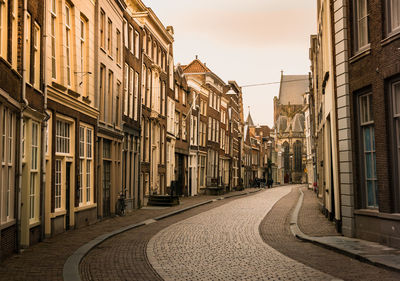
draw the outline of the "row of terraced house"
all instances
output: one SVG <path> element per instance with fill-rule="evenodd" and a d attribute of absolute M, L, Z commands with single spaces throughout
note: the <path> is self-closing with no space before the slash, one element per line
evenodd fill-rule
<path fill-rule="evenodd" d="M 103 218 L 114 215 L 119 192 L 126 191 L 127 209 L 141 208 L 149 196 L 170 194 L 172 184 L 179 195 L 191 196 L 213 189 L 229 190 L 246 187 L 255 177 L 263 177 L 266 160 L 262 131 L 270 128 L 258 129 L 251 123 L 251 130 L 244 124 L 242 90 L 234 80 L 226 83 L 197 58 L 187 65 L 174 65 L 174 29 L 163 25 L 153 11 L 140 0 L 89 0 L 85 1 L 63 0 L 30 1 L 25 0 L 2 0 L 0 4 L 0 233 L 0 255 L 2 259 L 19 249 L 24 248 L 69 229 L 89 225 Z M 244 179 L 249 168 L 252 172 Z"/>

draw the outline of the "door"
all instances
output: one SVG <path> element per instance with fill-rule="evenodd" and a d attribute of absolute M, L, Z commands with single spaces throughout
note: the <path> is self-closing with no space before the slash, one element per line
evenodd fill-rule
<path fill-rule="evenodd" d="M 70 228 L 70 190 L 71 190 L 70 186 L 71 182 L 70 178 L 71 170 L 71 162 L 67 162 L 66 165 L 66 180 L 65 184 L 66 190 L 66 203 L 65 208 L 66 206 L 66 218 L 65 222 L 66 226 L 66 230 L 69 230 Z"/>
<path fill-rule="evenodd" d="M 110 215 L 110 198 L 111 178 L 111 162 L 109 161 L 104 160 L 103 163 L 103 171 L 104 169 L 103 178 L 103 217 L 111 216 Z"/>

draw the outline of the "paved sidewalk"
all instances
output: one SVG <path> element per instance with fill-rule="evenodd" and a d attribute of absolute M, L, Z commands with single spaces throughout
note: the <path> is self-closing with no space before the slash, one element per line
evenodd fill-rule
<path fill-rule="evenodd" d="M 271 246 L 283 254 L 304 264 L 321 271 L 341 279 L 350 281 L 369 280 L 376 280 L 385 281 L 400 280 L 400 273 L 395 271 L 382 268 L 366 263 L 342 254 L 314 244 L 305 242 L 295 237 L 290 230 L 290 225 L 291 215 L 300 195 L 298 190 L 300 186 L 293 186 L 292 191 L 276 203 L 272 209 L 263 220 L 260 225 L 259 230 L 264 242 Z M 324 216 L 320 216 L 317 198 L 314 193 L 305 191 L 304 203 L 299 214 L 299 226 L 310 234 L 316 229 L 318 235 L 324 234 L 329 235 L 335 234 L 335 227 Z M 319 227 L 324 231 L 318 230 Z"/>
<path fill-rule="evenodd" d="M 109 218 L 87 227 L 69 231 L 48 239 L 29 248 L 20 254 L 16 254 L 0 263 L 0 280 L 63 280 L 63 267 L 68 258 L 79 248 L 100 236 L 128 226 L 134 224 L 169 214 L 176 211 L 185 209 L 191 206 L 203 203 L 207 201 L 215 200 L 223 196 L 208 196 L 202 195 L 200 196 L 181 198 L 181 204 L 177 206 L 162 208 L 150 207 L 132 211 L 124 217 L 117 217 Z M 235 196 L 258 190 L 253 188 L 242 191 L 237 191 L 222 195 L 226 197 Z"/>
<path fill-rule="evenodd" d="M 291 217 L 290 226 L 292 233 L 298 238 L 339 252 L 361 261 L 400 272 L 400 249 L 391 248 L 377 243 L 359 239 L 345 237 L 335 233 L 334 226 L 329 227 L 327 218 L 324 223 L 315 209 L 315 204 L 318 203 L 316 198 L 312 199 L 312 192 L 304 187 L 300 189 L 300 196 L 295 209 Z"/>

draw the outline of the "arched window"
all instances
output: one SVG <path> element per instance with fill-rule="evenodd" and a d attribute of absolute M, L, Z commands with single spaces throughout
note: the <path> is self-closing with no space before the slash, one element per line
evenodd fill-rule
<path fill-rule="evenodd" d="M 284 142 L 283 145 L 283 151 L 284 167 L 285 173 L 289 172 L 290 168 L 289 157 L 289 146 L 288 142 Z"/>
<path fill-rule="evenodd" d="M 293 146 L 294 154 L 294 170 L 297 172 L 301 172 L 302 170 L 302 144 L 298 139 Z"/>

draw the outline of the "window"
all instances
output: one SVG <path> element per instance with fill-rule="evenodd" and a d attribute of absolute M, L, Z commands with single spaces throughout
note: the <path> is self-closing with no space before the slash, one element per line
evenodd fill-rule
<path fill-rule="evenodd" d="M 0 165 L 0 177 L 1 181 L 0 188 L 1 199 L 0 208 L 0 225 L 14 219 L 14 191 L 15 185 L 14 181 L 15 177 L 15 164 L 16 146 L 15 137 L 16 119 L 14 113 L 3 105 L 0 104 L 1 119 L 0 124 L 0 137 L 1 135 L 0 144 L 1 144 L 0 149 L 1 160 Z"/>
<path fill-rule="evenodd" d="M 368 17 L 367 4 L 367 0 L 354 0 L 354 13 L 355 21 L 354 19 L 355 27 L 355 31 L 354 29 L 355 37 L 355 50 L 356 52 L 363 49 L 367 47 L 368 43 Z"/>
<path fill-rule="evenodd" d="M 186 117 L 184 114 L 182 117 L 182 140 L 186 140 L 187 133 L 186 128 Z"/>
<path fill-rule="evenodd" d="M 65 28 L 66 36 L 65 40 L 66 56 L 66 82 L 68 86 L 71 86 L 71 50 L 70 46 L 71 42 L 71 27 L 70 22 L 71 24 L 70 17 L 70 8 L 67 4 L 65 7 Z"/>
<path fill-rule="evenodd" d="M 117 39 L 116 48 L 116 58 L 117 64 L 120 64 L 121 62 L 121 34 L 119 30 L 117 28 L 116 33 L 116 41 Z"/>
<path fill-rule="evenodd" d="M 129 38 L 128 36 L 129 44 L 129 49 L 133 54 L 134 42 L 133 33 L 133 29 L 132 25 L 129 24 Z"/>
<path fill-rule="evenodd" d="M 26 81 L 30 83 L 32 82 L 31 79 L 31 54 L 31 17 L 29 13 L 27 13 L 26 16 L 26 22 L 25 37 L 26 51 L 25 56 L 26 66 L 25 64 L 26 70 Z"/>
<path fill-rule="evenodd" d="M 151 108 L 152 104 L 151 103 L 150 97 L 151 97 L 152 78 L 152 74 L 150 69 L 148 67 L 147 72 L 147 79 L 146 96 L 146 106 L 150 108 Z"/>
<path fill-rule="evenodd" d="M 101 120 L 105 121 L 105 112 L 104 108 L 105 108 L 104 102 L 106 93 L 105 92 L 105 84 L 106 76 L 105 78 L 106 72 L 105 67 L 102 63 L 100 66 L 100 78 L 99 85 L 100 103 L 100 112 Z"/>
<path fill-rule="evenodd" d="M 118 126 L 119 126 L 120 120 L 120 104 L 121 86 L 121 82 L 119 81 L 117 81 L 116 93 L 115 98 L 115 112 L 112 112 L 114 117 L 112 118 L 114 119 L 113 122 Z"/>
<path fill-rule="evenodd" d="M 40 29 L 39 25 L 35 22 L 34 26 L 33 39 L 33 60 L 34 64 L 33 83 L 34 87 L 40 89 L 40 67 L 41 63 L 40 58 L 40 42 L 41 36 Z"/>
<path fill-rule="evenodd" d="M 6 24 L 7 26 L 6 11 L 7 11 L 6 2 L 0 1 L 0 55 L 4 56 L 6 52 L 4 51 L 3 50 L 3 45 L 5 45 L 6 38 L 5 33 L 6 35 Z"/>
<path fill-rule="evenodd" d="M 178 111 L 175 111 L 174 122 L 175 123 L 174 134 L 177 137 L 175 138 L 179 138 L 179 126 L 180 122 L 179 113 Z"/>
<path fill-rule="evenodd" d="M 113 87 L 114 87 L 113 73 L 110 69 L 109 71 L 108 74 L 108 88 L 107 95 L 104 95 L 104 121 L 110 123 L 111 123 L 111 110 L 113 109 L 112 100 L 112 99 L 114 95 L 114 91 Z"/>
<path fill-rule="evenodd" d="M 161 164 L 165 164 L 165 151 L 164 153 L 165 149 L 165 131 L 164 127 L 161 127 L 160 134 L 161 141 L 160 142 L 161 146 L 160 150 L 161 156 Z"/>
<path fill-rule="evenodd" d="M 166 92 L 166 85 L 165 81 L 162 81 L 161 84 L 162 88 L 161 89 L 161 114 L 164 115 L 165 115 L 165 102 L 166 98 L 165 100 Z M 175 106 L 175 103 L 174 104 Z"/>
<path fill-rule="evenodd" d="M 56 159 L 55 164 L 55 209 L 57 210 L 62 208 L 61 204 L 62 192 L 62 161 L 58 159 Z"/>
<path fill-rule="evenodd" d="M 296 141 L 294 145 L 293 144 L 294 156 L 294 171 L 298 172 L 302 172 L 302 144 L 300 141 Z"/>
<path fill-rule="evenodd" d="M 56 0 L 52 0 L 51 13 L 51 26 L 50 30 L 51 44 L 51 57 L 52 65 L 51 63 L 52 77 L 54 79 L 56 79 L 56 75 L 57 61 L 56 56 L 57 58 L 56 45 L 56 34 L 57 24 L 56 5 Z"/>
<path fill-rule="evenodd" d="M 145 65 L 143 63 L 142 67 L 141 84 L 141 104 L 144 105 L 145 105 L 145 101 L 146 85 L 146 76 L 145 74 L 147 70 L 146 69 Z"/>
<path fill-rule="evenodd" d="M 137 72 L 135 72 L 135 82 L 134 99 L 134 120 L 137 121 L 138 119 L 138 104 L 139 86 L 139 73 Z"/>
<path fill-rule="evenodd" d="M 140 51 L 139 40 L 139 34 L 136 30 L 135 32 L 135 54 L 136 58 L 139 58 Z"/>
<path fill-rule="evenodd" d="M 66 122 L 57 119 L 56 124 L 56 153 L 62 153 L 66 154 L 70 153 L 70 124 Z"/>
<path fill-rule="evenodd" d="M 209 117 L 208 122 L 208 141 L 211 141 L 212 131 L 212 119 L 213 118 Z"/>
<path fill-rule="evenodd" d="M 88 96 L 88 94 L 87 90 L 89 75 L 88 77 L 87 66 L 88 49 L 87 30 L 88 26 L 87 21 L 83 18 L 81 18 L 80 21 L 81 30 L 80 35 L 80 71 L 81 81 L 79 85 L 83 87 L 82 92 L 84 96 Z"/>
<path fill-rule="evenodd" d="M 149 147 L 149 141 L 150 127 L 150 123 L 147 119 L 145 122 L 145 135 L 146 133 L 145 142 L 145 161 L 148 162 L 149 162 L 149 152 L 150 154 Z"/>
<path fill-rule="evenodd" d="M 79 194 L 79 205 L 91 204 L 93 197 L 92 193 L 93 191 L 93 163 L 92 159 L 93 151 L 93 128 L 81 123 L 79 130 L 79 138 L 80 142 L 79 149 L 79 173 L 80 177 Z"/>
<path fill-rule="evenodd" d="M 186 100 L 187 94 L 185 90 L 182 90 L 182 104 L 185 105 L 186 105 Z"/>
<path fill-rule="evenodd" d="M 387 18 L 388 34 L 400 31 L 400 1 L 398 0 L 386 0 L 387 4 Z"/>
<path fill-rule="evenodd" d="M 175 100 L 178 101 L 179 101 L 179 98 L 178 85 L 175 85 Z"/>
<path fill-rule="evenodd" d="M 127 49 L 128 47 L 128 25 L 126 20 L 124 19 L 123 25 L 124 39 L 124 45 Z"/>
<path fill-rule="evenodd" d="M 100 12 L 100 47 L 104 49 L 105 49 L 105 13 L 102 9 Z"/>
<path fill-rule="evenodd" d="M 394 193 L 396 200 L 397 204 L 400 204 L 399 198 L 400 196 L 400 136 L 400 81 L 398 80 L 390 84 L 390 88 L 392 108 L 393 124 L 389 127 L 392 127 L 393 143 L 393 149 L 392 147 L 394 162 L 394 166 L 397 171 L 393 170 L 394 180 L 393 180 L 395 187 Z M 396 212 L 398 212 L 400 206 L 395 204 Z"/>
<path fill-rule="evenodd" d="M 112 22 L 109 18 L 108 20 L 108 25 L 107 29 L 108 27 L 107 34 L 108 34 L 107 37 L 107 47 L 108 53 L 111 57 L 113 55 L 112 50 Z"/>
<path fill-rule="evenodd" d="M 38 218 L 38 212 L 36 211 L 37 205 L 37 201 L 38 189 L 37 191 L 39 177 L 38 175 L 39 171 L 38 167 L 39 157 L 39 130 L 39 126 L 37 122 L 32 122 L 31 149 L 31 159 L 30 180 L 29 203 L 30 203 L 29 214 L 29 219 L 32 220 Z"/>
<path fill-rule="evenodd" d="M 378 208 L 378 191 L 377 187 L 376 164 L 375 144 L 374 127 L 374 122 L 372 108 L 372 93 L 369 93 L 358 96 L 359 118 L 360 143 L 359 147 L 362 165 L 361 171 L 362 179 L 362 184 L 364 188 L 366 196 L 366 207 L 371 208 Z"/>
<path fill-rule="evenodd" d="M 11 32 L 12 38 L 10 35 L 12 42 L 12 46 L 11 44 L 12 50 L 12 66 L 15 70 L 17 68 L 18 52 L 17 53 L 18 45 L 18 1 L 12 1 L 13 5 L 11 9 L 11 13 L 9 14 L 11 17 Z M 6 33 L 2 34 L 0 31 L 0 56 L 1 54 L 1 42 L 6 42 L 5 40 L 3 41 L 1 39 L 2 35 Z M 2 20 L 5 18 L 1 16 L 2 12 L 0 6 L 0 27 L 1 25 Z M 0 4 L 1 7 L 3 5 L 1 4 Z"/>
<path fill-rule="evenodd" d="M 129 68 L 128 64 L 125 63 L 124 72 L 124 115 L 127 116 L 128 114 L 128 90 L 129 72 Z"/>
<path fill-rule="evenodd" d="M 133 118 L 133 94 L 134 72 L 133 68 L 130 68 L 129 71 L 129 117 L 132 118 Z"/>

